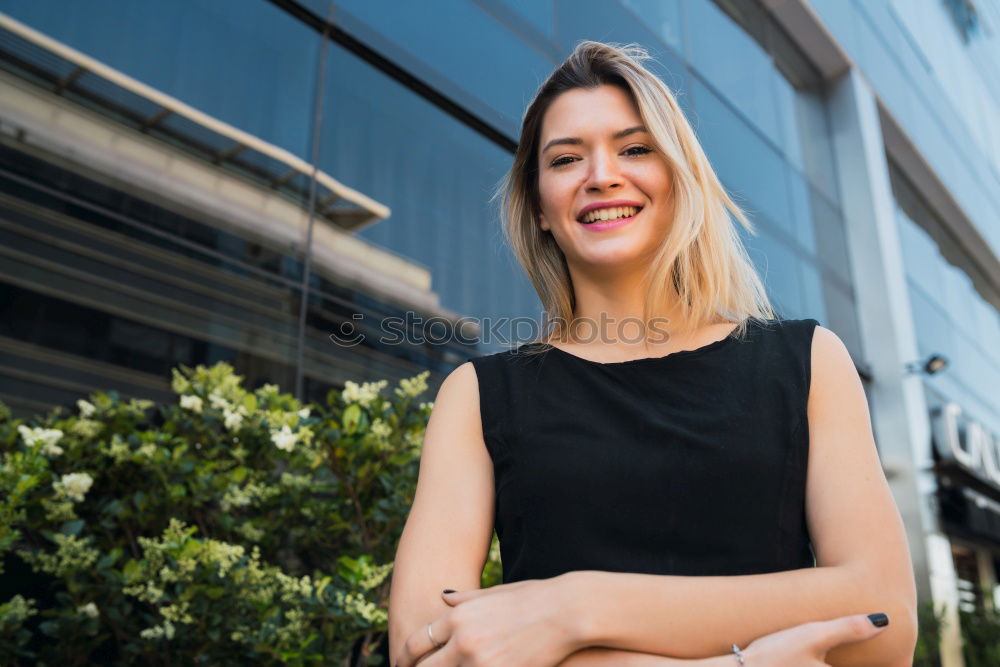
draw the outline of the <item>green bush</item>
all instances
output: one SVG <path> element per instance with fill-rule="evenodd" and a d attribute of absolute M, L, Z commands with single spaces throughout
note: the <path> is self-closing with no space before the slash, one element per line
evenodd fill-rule
<path fill-rule="evenodd" d="M 924 600 L 918 607 L 918 636 L 914 656 L 914 667 L 941 667 L 940 655 L 941 631 L 945 622 L 945 614 L 943 605 L 935 609 L 932 600 Z"/>
<path fill-rule="evenodd" d="M 0 404 L 0 563 L 29 576 L 5 575 L 0 607 L 0 664 L 34 664 L 379 664 L 386 629 L 389 576 L 399 536 L 413 497 L 423 435 L 432 404 L 416 400 L 426 389 L 428 371 L 401 382 L 388 398 L 381 393 L 387 382 L 354 384 L 327 395 L 325 405 L 304 406 L 272 384 L 247 391 L 229 364 L 173 371 L 178 404 L 157 406 L 146 400 L 123 401 L 116 392 L 96 393 L 79 402 L 77 416 L 58 408 L 31 425 L 11 418 L 9 409 Z M 482 584 L 499 582 L 496 536 Z"/>
<path fill-rule="evenodd" d="M 983 605 L 977 605 L 974 611 L 959 610 L 959 614 L 963 644 L 963 655 L 966 667 L 994 667 L 1000 664 L 1000 617 L 992 608 L 991 603 L 983 602 L 990 605 L 990 609 L 986 609 Z M 988 601 L 992 600 L 992 591 L 985 590 L 983 600 Z"/>

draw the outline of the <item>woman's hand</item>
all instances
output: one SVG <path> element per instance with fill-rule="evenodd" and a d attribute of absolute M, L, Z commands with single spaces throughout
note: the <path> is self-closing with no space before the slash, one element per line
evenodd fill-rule
<path fill-rule="evenodd" d="M 884 631 L 888 625 L 877 628 L 865 614 L 839 617 L 831 620 L 805 623 L 758 638 L 742 650 L 747 667 L 767 666 L 772 667 L 814 667 L 827 666 L 825 659 L 827 653 L 841 644 L 853 643 L 872 638 Z M 730 660 L 736 661 L 735 655 Z"/>
<path fill-rule="evenodd" d="M 558 577 L 551 579 L 529 580 L 480 589 L 441 595 L 452 608 L 431 623 L 431 633 L 441 648 L 435 648 L 424 625 L 413 632 L 403 645 L 396 667 L 411 667 L 419 662 L 420 667 L 453 667 L 469 665 L 507 665 L 521 667 L 551 667 L 584 646 L 577 644 L 570 616 L 565 613 L 566 600 Z"/>

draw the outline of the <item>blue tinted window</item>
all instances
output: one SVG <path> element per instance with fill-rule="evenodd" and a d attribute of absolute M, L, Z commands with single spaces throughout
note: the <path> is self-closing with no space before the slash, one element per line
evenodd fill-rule
<path fill-rule="evenodd" d="M 816 265 L 808 261 L 800 261 L 799 266 L 803 299 L 803 312 L 802 317 L 809 317 L 817 319 L 821 323 L 829 322 L 826 312 L 826 305 L 823 290 L 821 271 Z"/>
<path fill-rule="evenodd" d="M 793 165 L 805 174 L 806 179 L 828 199 L 839 204 L 840 194 L 837 185 L 836 168 L 831 139 L 832 135 L 829 124 L 825 98 L 813 91 L 801 90 L 794 92 L 794 100 L 789 108 L 791 120 L 787 124 L 788 128 L 796 134 L 797 142 L 790 139 L 784 145 L 786 155 Z M 785 88 L 779 84 L 779 89 Z"/>
<path fill-rule="evenodd" d="M 5 3 L 4 11 L 33 28 L 202 111 L 305 158 L 307 153 L 310 114 L 320 40 L 317 34 L 284 11 L 267 2 L 240 3 L 238 12 L 233 4 L 208 0 L 123 2 L 110 0 L 96 0 L 84 3 L 60 3 L 56 12 L 51 3 L 35 2 Z"/>
<path fill-rule="evenodd" d="M 909 279 L 919 286 L 927 297 L 940 304 L 946 303 L 946 296 L 943 290 L 944 281 L 941 272 L 941 258 L 936 243 L 918 225 L 908 218 L 902 210 L 897 207 L 896 216 L 905 268 Z"/>
<path fill-rule="evenodd" d="M 778 76 L 770 56 L 754 39 L 715 6 L 711 0 L 692 0 L 685 5 L 688 9 L 688 58 L 692 66 L 744 116 L 777 145 L 782 145 L 781 123 L 788 118 L 783 118 L 777 102 L 775 80 Z"/>
<path fill-rule="evenodd" d="M 791 168 L 788 173 L 792 212 L 791 218 L 794 235 L 798 244 L 808 253 L 814 256 L 817 251 L 814 226 L 812 219 L 812 201 L 813 191 L 800 172 Z"/>
<path fill-rule="evenodd" d="M 824 295 L 829 323 L 828 327 L 840 337 L 854 360 L 861 363 L 865 362 L 864 350 L 862 345 L 855 301 L 852 294 L 837 282 L 830 280 L 825 280 L 823 284 Z"/>
<path fill-rule="evenodd" d="M 682 40 L 682 7 L 680 2 L 659 0 L 622 0 L 622 4 L 639 20 L 646 24 L 661 40 L 679 54 L 684 52 Z"/>
<path fill-rule="evenodd" d="M 624 43 L 635 42 L 648 49 L 652 57 L 659 58 L 667 50 L 665 42 L 656 30 L 636 16 L 635 12 L 629 11 L 618 2 L 603 0 L 556 0 L 557 39 L 567 56 L 580 40 L 592 40 Z"/>
<path fill-rule="evenodd" d="M 853 277 L 851 271 L 851 263 L 847 245 L 846 232 L 841 214 L 822 196 L 817 194 L 814 190 L 810 190 L 811 217 L 814 228 L 818 258 L 822 264 L 846 287 L 853 285 Z"/>
<path fill-rule="evenodd" d="M 552 0 L 502 0 L 503 4 L 507 5 L 532 24 L 538 30 L 550 38 L 554 33 L 554 9 Z"/>
<path fill-rule="evenodd" d="M 744 231 L 743 236 L 747 250 L 767 288 L 772 304 L 781 317 L 795 318 L 803 316 L 803 301 L 800 289 L 800 281 L 796 257 L 786 246 L 765 230 L 759 230 L 757 236 L 749 236 Z"/>
<path fill-rule="evenodd" d="M 392 208 L 391 217 L 359 232 L 360 236 L 430 267 L 433 277 L 432 289 L 440 295 L 443 307 L 464 314 L 524 314 L 524 303 L 538 304 L 532 287 L 504 245 L 495 208 L 488 201 L 493 188 L 511 164 L 512 156 L 431 104 L 337 46 L 331 44 L 326 100 L 328 121 L 324 123 L 320 167 L 349 186 L 356 188 Z"/>
<path fill-rule="evenodd" d="M 335 21 L 350 28 L 349 14 L 386 40 L 393 50 L 388 56 L 429 83 L 446 89 L 442 91 L 460 102 L 469 95 L 504 116 L 511 128 L 517 128 L 524 107 L 537 86 L 551 71 L 555 63 L 523 42 L 519 37 L 473 3 L 463 0 L 438 0 L 428 12 L 428 4 L 416 2 L 390 2 L 386 0 L 346 0 L 337 4 L 341 15 Z"/>
<path fill-rule="evenodd" d="M 753 218 L 763 215 L 776 225 L 792 233 L 791 206 L 786 175 L 787 165 L 771 146 L 710 89 L 694 78 L 692 92 L 696 111 L 693 124 L 699 140 L 720 178 Z"/>

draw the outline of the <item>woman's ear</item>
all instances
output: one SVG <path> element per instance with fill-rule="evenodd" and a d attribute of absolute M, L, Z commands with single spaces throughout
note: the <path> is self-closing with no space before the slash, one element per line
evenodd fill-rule
<path fill-rule="evenodd" d="M 546 219 L 543 213 L 539 213 L 539 227 L 544 231 L 550 231 L 550 228 Z"/>

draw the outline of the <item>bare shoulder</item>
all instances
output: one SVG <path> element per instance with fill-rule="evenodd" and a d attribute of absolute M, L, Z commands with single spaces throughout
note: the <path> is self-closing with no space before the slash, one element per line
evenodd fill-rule
<path fill-rule="evenodd" d="M 814 330 L 813 339 L 813 345 L 812 349 L 815 357 L 817 353 L 823 356 L 837 355 L 842 353 L 850 359 L 849 353 L 841 338 L 833 331 L 821 325 L 817 325 Z"/>
<path fill-rule="evenodd" d="M 479 394 L 478 379 L 474 364 L 470 361 L 466 361 L 455 368 L 446 376 L 439 388 L 434 404 L 431 417 L 445 413 L 447 418 L 459 416 L 467 418 L 463 421 L 469 421 L 469 417 L 474 415 L 478 423 Z"/>
<path fill-rule="evenodd" d="M 836 332 L 817 324 L 814 331 L 811 346 L 811 367 L 810 404 L 815 396 L 821 400 L 824 396 L 863 393 L 863 388 L 853 360 L 846 346 Z"/>
<path fill-rule="evenodd" d="M 474 365 L 471 361 L 466 361 L 455 368 L 446 376 L 438 390 L 425 434 L 423 457 L 436 457 L 439 452 L 446 451 L 449 459 L 459 453 L 477 460 L 479 467 L 490 462 L 482 457 L 486 451 L 482 435 L 482 426 L 480 417 L 478 380 Z"/>

